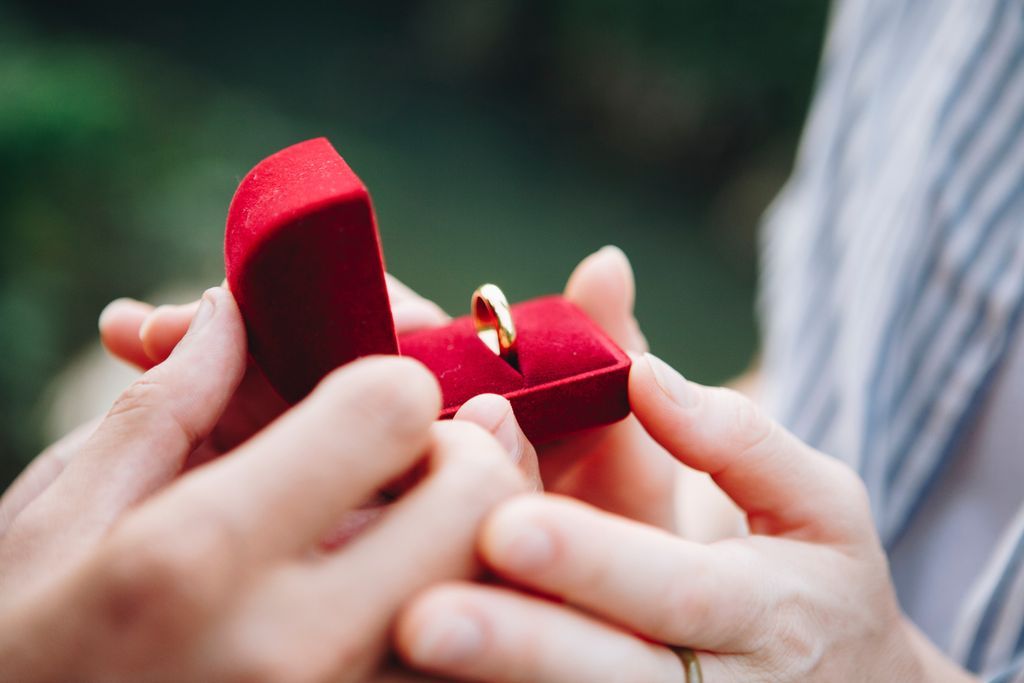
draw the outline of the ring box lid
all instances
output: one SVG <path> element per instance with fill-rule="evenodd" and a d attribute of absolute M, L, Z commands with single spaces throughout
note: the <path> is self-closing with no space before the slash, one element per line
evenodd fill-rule
<path fill-rule="evenodd" d="M 286 148 L 260 162 L 242 181 L 229 207 L 225 241 L 226 274 L 249 330 L 250 349 L 275 388 L 289 401 L 295 402 L 307 394 L 323 376 L 335 368 L 365 355 L 398 353 L 398 344 L 388 299 L 383 258 L 368 190 L 326 139 L 318 138 Z"/>

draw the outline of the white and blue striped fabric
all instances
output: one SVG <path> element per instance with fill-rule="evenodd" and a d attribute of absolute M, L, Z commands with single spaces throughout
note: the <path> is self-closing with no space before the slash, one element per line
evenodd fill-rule
<path fill-rule="evenodd" d="M 762 312 L 765 404 L 791 431 L 818 448 L 846 460 L 861 473 L 869 490 L 880 535 L 891 552 L 898 547 L 921 514 L 942 477 L 965 452 L 965 437 L 976 423 L 1017 335 L 1024 302 L 1024 0 L 838 0 L 834 6 L 815 98 L 791 180 L 767 214 L 763 232 Z M 949 654 L 990 681 L 1024 681 L 1024 480 L 1020 480 L 1010 516 L 994 531 L 999 540 L 983 558 L 950 628 Z M 1018 437 L 1006 457 L 1024 460 L 1024 408 L 1021 404 Z"/>

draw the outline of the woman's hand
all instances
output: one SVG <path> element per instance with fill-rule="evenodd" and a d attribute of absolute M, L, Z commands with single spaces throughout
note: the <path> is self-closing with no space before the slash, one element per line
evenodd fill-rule
<path fill-rule="evenodd" d="M 57 447 L 65 467 L 51 478 L 39 475 L 4 498 L 5 523 L 0 530 L 0 679 L 15 681 L 349 681 L 374 680 L 397 609 L 414 594 L 438 580 L 472 577 L 477 569 L 472 544 L 483 516 L 499 501 L 527 488 L 498 443 L 478 426 L 434 423 L 440 401 L 435 379 L 417 363 L 396 358 L 360 360 L 328 376 L 310 396 L 227 456 L 178 476 L 186 461 L 219 423 L 247 369 L 244 330 L 234 301 L 223 288 L 208 291 L 174 352 L 132 384 L 97 427 Z M 319 551 L 319 541 L 344 517 L 409 470 L 425 462 L 425 474 L 360 535 L 332 554 Z M 379 680 L 411 680 L 399 672 Z"/>
<path fill-rule="evenodd" d="M 742 517 L 735 507 L 707 477 L 679 464 L 643 427 L 634 414 L 617 423 L 542 446 L 539 460 L 542 479 L 547 490 L 587 502 L 604 510 L 679 533 L 688 538 L 708 540 L 744 533 Z M 589 316 L 621 347 L 631 353 L 647 352 L 647 343 L 634 316 L 635 286 L 632 268 L 625 254 L 619 248 L 608 246 L 587 257 L 574 269 L 565 288 L 565 296 Z"/>
<path fill-rule="evenodd" d="M 903 619 L 890 582 L 886 558 L 875 533 L 864 488 L 854 471 L 798 441 L 736 392 L 691 384 L 657 358 L 636 356 L 630 380 L 630 398 L 636 416 L 649 434 L 685 465 L 707 473 L 746 513 L 752 536 L 704 545 L 561 497 L 530 495 L 503 504 L 485 523 L 478 547 L 482 558 L 503 579 L 530 592 L 460 583 L 430 588 L 405 610 L 397 630 L 397 646 L 410 664 L 432 672 L 471 681 L 553 683 L 602 680 L 679 683 L 684 680 L 680 660 L 671 647 L 696 649 L 706 683 L 749 681 L 795 682 L 969 680 L 966 674 L 925 646 Z"/>

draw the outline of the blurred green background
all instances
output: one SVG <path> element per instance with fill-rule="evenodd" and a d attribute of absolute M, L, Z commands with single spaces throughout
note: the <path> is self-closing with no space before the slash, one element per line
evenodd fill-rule
<path fill-rule="evenodd" d="M 757 219 L 787 175 L 812 84 L 828 5 L 820 0 L 654 0 L 386 0 L 354 3 L 180 4 L 172 14 L 149 9 L 142 2 L 0 2 L 0 486 L 7 482 L 43 444 L 47 413 L 64 387 L 53 377 L 96 338 L 96 315 L 117 296 L 149 297 L 171 285 L 191 296 L 223 278 L 221 241 L 225 211 L 238 180 L 261 158 L 298 140 L 326 134 L 368 185 L 375 200 L 389 270 L 454 313 L 463 313 L 475 285 L 496 281 L 514 301 L 560 290 L 576 261 L 608 242 L 624 248 L 638 272 L 638 315 L 654 350 L 697 380 L 716 382 L 742 371 L 756 346 L 753 304 Z"/>

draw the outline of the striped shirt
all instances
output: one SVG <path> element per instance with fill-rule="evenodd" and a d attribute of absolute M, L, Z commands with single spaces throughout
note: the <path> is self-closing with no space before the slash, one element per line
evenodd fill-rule
<path fill-rule="evenodd" d="M 991 681 L 1024 681 L 1024 368 L 1024 336 L 1017 335 L 1024 302 L 1024 0 L 836 0 L 815 97 L 791 179 L 765 217 L 761 306 L 764 337 L 765 403 L 797 436 L 855 466 L 868 486 L 879 532 L 891 556 L 897 589 L 908 615 L 964 666 Z M 974 509 L 984 509 L 983 524 L 969 521 Z M 919 586 L 934 586 L 935 595 L 914 595 Z M 940 600 L 942 610 L 925 609 Z"/>

